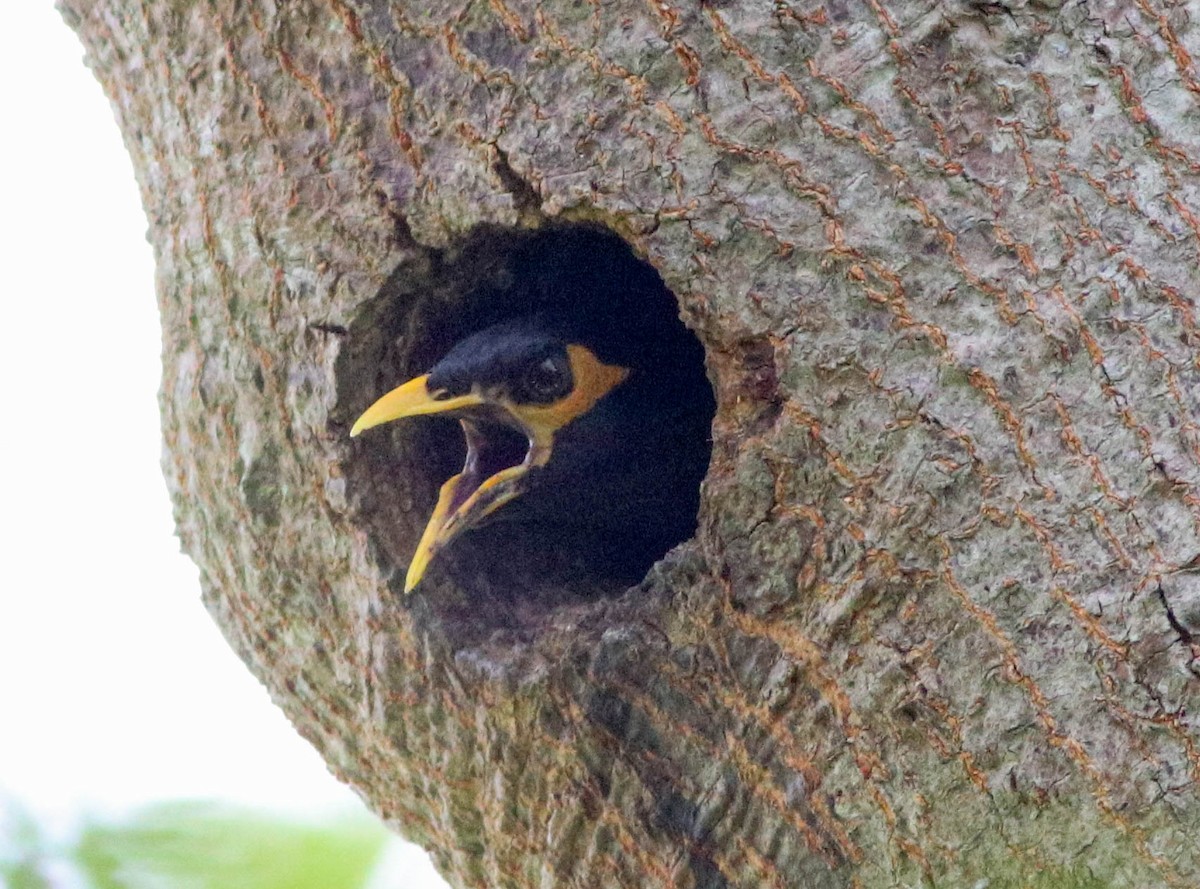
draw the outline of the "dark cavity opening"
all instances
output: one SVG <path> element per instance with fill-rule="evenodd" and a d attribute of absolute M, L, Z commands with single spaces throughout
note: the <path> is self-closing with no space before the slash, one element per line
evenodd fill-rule
<path fill-rule="evenodd" d="M 695 533 L 701 483 L 710 459 L 714 396 L 705 372 L 703 346 L 680 320 L 676 300 L 655 271 L 611 231 L 590 225 L 551 224 L 532 231 L 483 227 L 445 250 L 430 250 L 400 265 L 350 326 L 338 365 L 339 402 L 331 429 L 344 438 L 352 422 L 372 401 L 401 383 L 430 370 L 459 340 L 496 324 L 529 317 L 546 318 L 567 339 L 588 346 L 602 361 L 631 369 L 626 382 L 556 436 L 552 458 L 523 497 L 497 510 L 486 525 L 463 534 L 436 557 L 414 595 L 445 618 L 482 629 L 521 626 L 556 607 L 617 594 L 642 579 L 655 561 Z M 464 436 L 457 420 L 433 415 L 404 419 L 366 432 L 351 445 L 345 469 L 355 517 L 368 530 L 397 592 L 443 481 L 464 469 Z M 482 470 L 489 473 L 524 459 L 524 438 L 489 428 Z"/>

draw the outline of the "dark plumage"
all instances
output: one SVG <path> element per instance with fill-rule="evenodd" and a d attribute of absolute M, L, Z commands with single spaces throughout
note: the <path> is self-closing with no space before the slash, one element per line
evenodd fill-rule
<path fill-rule="evenodd" d="M 463 535 L 488 524 L 487 537 L 501 541 L 508 529 L 543 549 L 560 554 L 593 573 L 632 583 L 669 548 L 694 533 L 701 481 L 707 469 L 714 400 L 705 372 L 702 347 L 671 312 L 636 313 L 638 292 L 624 291 L 610 314 L 602 303 L 539 312 L 495 323 L 458 341 L 429 371 L 380 398 L 356 423 L 351 435 L 373 426 L 420 414 L 441 414 L 460 418 L 469 450 L 463 471 L 447 481 L 410 566 L 406 589 L 414 587 L 435 555 Z M 636 281 L 648 299 L 671 298 L 651 271 Z"/>
<path fill-rule="evenodd" d="M 712 392 L 704 372 L 701 347 L 691 336 L 678 342 L 659 342 L 654 349 L 633 354 L 617 345 L 594 345 L 597 356 L 629 368 L 629 377 L 586 412 L 557 432 L 551 460 L 530 480 L 528 492 L 490 517 L 492 523 L 521 522 L 545 525 L 550 538 L 581 530 L 593 535 L 592 545 L 599 550 L 624 551 L 637 566 L 626 572 L 638 576 L 669 548 L 694 533 L 700 486 L 707 468 L 711 449 L 710 428 L 714 406 Z M 504 328 L 518 327 L 522 338 L 538 330 L 551 331 L 555 325 L 549 319 L 523 319 Z M 479 335 L 489 339 L 495 327 Z M 496 338 L 511 343 L 510 335 Z"/>

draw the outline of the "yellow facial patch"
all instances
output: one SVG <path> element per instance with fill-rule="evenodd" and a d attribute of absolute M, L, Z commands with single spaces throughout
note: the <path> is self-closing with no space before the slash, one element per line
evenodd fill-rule
<path fill-rule="evenodd" d="M 598 401 L 623 382 L 629 375 L 628 368 L 604 364 L 588 348 L 570 343 L 566 347 L 573 380 L 573 390 L 559 401 L 545 405 L 523 405 L 507 403 L 506 407 L 528 430 L 536 443 L 549 449 L 555 432 L 589 411 Z"/>

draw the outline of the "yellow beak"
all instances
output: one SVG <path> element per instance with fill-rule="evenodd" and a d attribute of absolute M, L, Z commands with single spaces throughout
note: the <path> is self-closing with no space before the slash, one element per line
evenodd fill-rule
<path fill-rule="evenodd" d="M 520 480 L 529 468 L 529 461 L 507 468 L 486 479 L 481 479 L 473 468 L 469 453 L 467 468 L 444 483 L 439 493 L 438 501 L 408 568 L 405 585 L 406 594 L 416 587 L 435 555 L 456 536 L 523 492 Z M 353 425 L 350 434 L 352 438 L 363 431 L 395 420 L 418 415 L 440 414 L 474 408 L 487 404 L 484 398 L 473 392 L 460 396 L 439 398 L 428 390 L 428 374 L 407 382 L 384 395 L 368 408 Z M 469 446 L 477 435 L 467 419 L 462 419 Z M 533 449 L 539 464 L 549 457 L 539 449 Z"/>
<path fill-rule="evenodd" d="M 500 471 L 475 488 L 466 471 L 449 478 L 440 489 L 438 501 L 411 561 L 406 576 L 404 593 L 410 593 L 420 581 L 433 557 L 454 538 L 502 506 L 524 493 L 523 480 L 531 466 L 528 461 Z M 470 421 L 463 420 L 464 428 Z"/>
<path fill-rule="evenodd" d="M 365 430 L 394 420 L 413 416 L 442 413 L 483 404 L 483 399 L 474 393 L 448 398 L 438 398 L 435 393 L 430 393 L 427 386 L 428 375 L 422 375 L 392 390 L 377 400 L 355 422 L 350 432 L 350 437 L 355 437 Z"/>

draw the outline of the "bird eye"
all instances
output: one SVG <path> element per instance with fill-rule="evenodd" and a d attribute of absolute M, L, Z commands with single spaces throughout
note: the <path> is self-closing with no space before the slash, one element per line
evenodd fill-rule
<path fill-rule="evenodd" d="M 563 360 L 550 356 L 531 366 L 527 371 L 523 382 L 527 394 L 533 401 L 550 401 L 562 396 L 569 388 L 568 370 Z"/>

